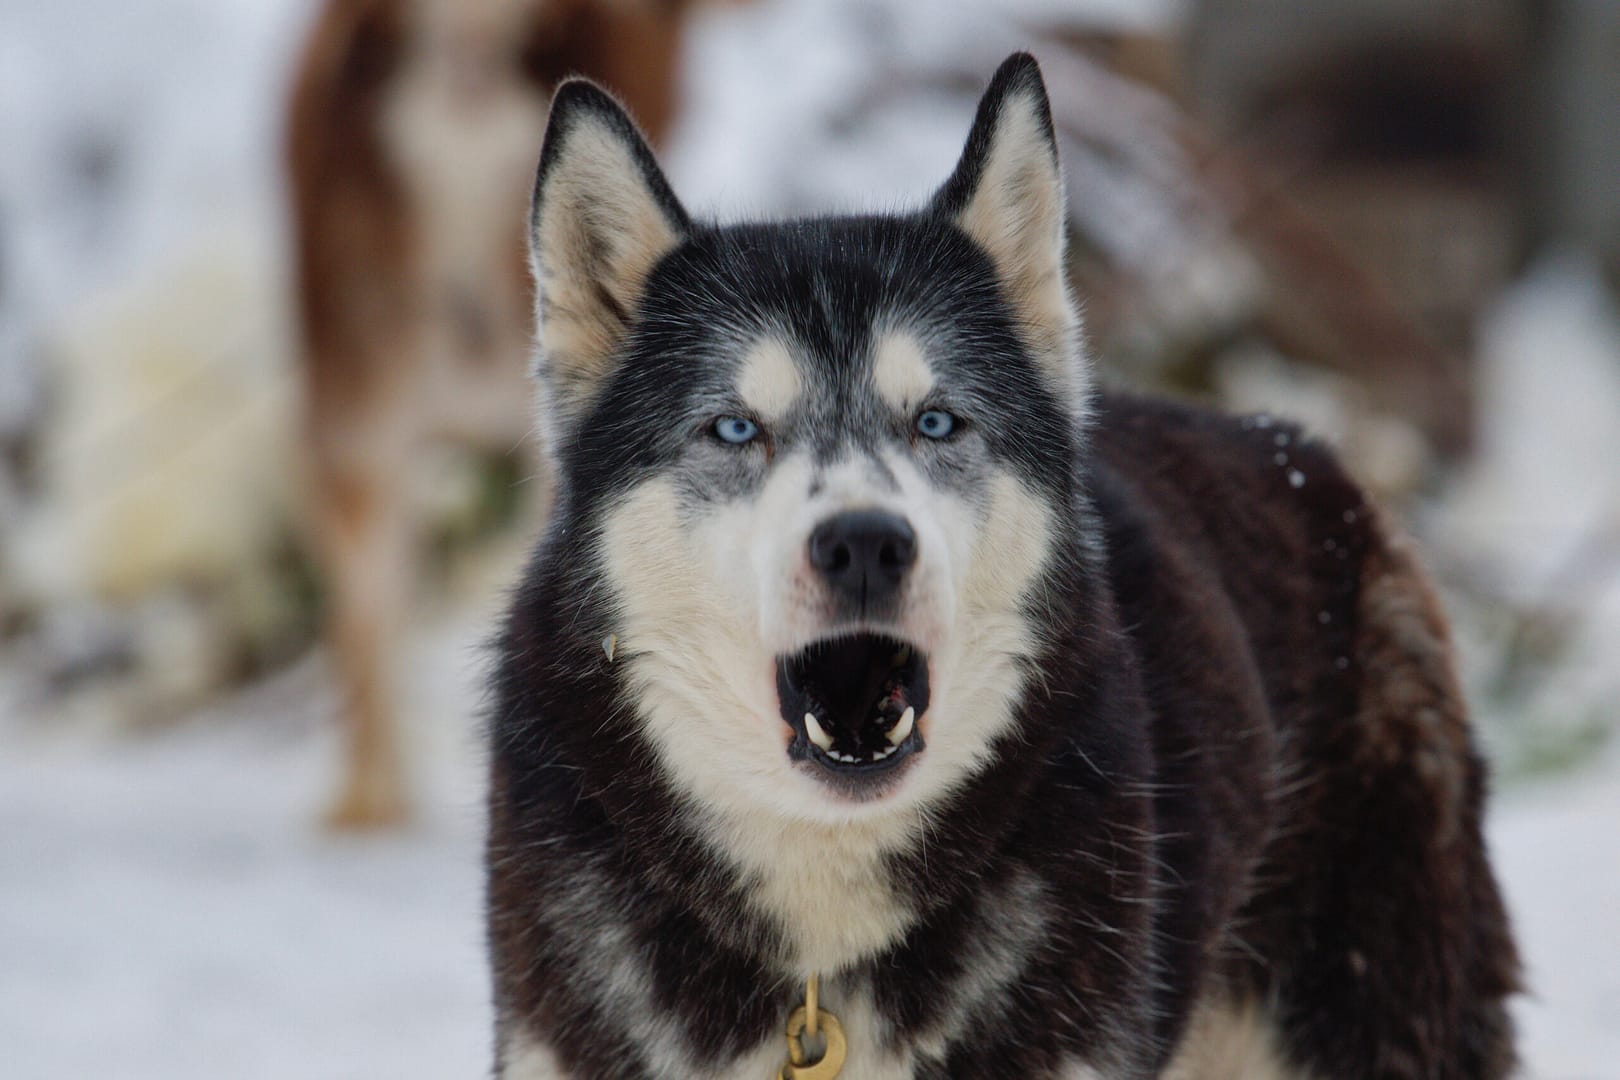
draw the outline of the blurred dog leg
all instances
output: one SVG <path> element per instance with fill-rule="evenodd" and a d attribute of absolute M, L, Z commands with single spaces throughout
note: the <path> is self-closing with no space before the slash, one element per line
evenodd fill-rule
<path fill-rule="evenodd" d="M 417 249 L 407 230 L 404 191 L 388 161 L 380 129 L 388 84 L 401 58 L 406 26 L 398 6 L 378 0 L 334 0 L 323 9 L 305 49 L 291 99 L 287 148 L 296 249 L 296 280 L 303 345 L 309 519 L 327 595 L 327 636 L 340 686 L 346 753 L 338 795 L 327 813 L 329 823 L 350 827 L 382 825 L 402 819 L 405 809 L 400 753 L 391 730 L 387 637 L 397 625 L 414 578 L 401 474 L 408 471 L 410 413 L 391 408 L 414 370 L 406 321 L 414 305 Z"/>
<path fill-rule="evenodd" d="M 408 608 L 415 576 L 414 541 L 405 476 L 397 464 L 409 459 L 410 440 L 398 422 L 374 415 L 362 423 L 374 430 L 350 430 L 367 444 L 350 453 L 315 450 L 312 472 L 316 534 L 329 582 L 327 635 L 342 685 L 345 749 L 341 786 L 325 820 L 339 829 L 395 825 L 407 816 L 407 803 L 402 760 L 394 728 L 391 659 L 397 634 Z"/>

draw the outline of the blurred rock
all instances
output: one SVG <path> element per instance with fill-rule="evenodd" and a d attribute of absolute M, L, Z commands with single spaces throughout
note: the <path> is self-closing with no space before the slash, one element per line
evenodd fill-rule
<path fill-rule="evenodd" d="M 22 640 L 15 646 L 27 659 L 28 701 L 55 707 L 93 682 L 111 712 L 149 719 L 182 708 L 296 638 L 307 619 L 308 591 L 300 598 L 289 496 L 294 477 L 293 410 L 284 306 L 276 263 L 268 244 L 246 234 L 209 236 L 163 269 L 73 311 L 39 349 L 50 403 L 34 428 L 32 481 L 0 531 L 7 608 Z"/>

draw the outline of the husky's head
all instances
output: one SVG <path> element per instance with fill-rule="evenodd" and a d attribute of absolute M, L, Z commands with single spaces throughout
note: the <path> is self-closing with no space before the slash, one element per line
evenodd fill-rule
<path fill-rule="evenodd" d="M 923 805 L 975 773 L 1013 731 L 1017 705 L 1041 651 L 1045 583 L 1075 544 L 1075 465 L 1087 390 L 1074 308 L 1065 286 L 1063 192 L 1047 97 L 1035 61 L 1020 54 L 1003 65 L 983 99 L 959 164 L 925 210 L 912 214 L 715 227 L 688 218 L 629 119 L 611 98 L 586 82 L 568 82 L 556 94 L 536 183 L 531 252 L 539 297 L 540 370 L 549 410 L 541 422 L 557 453 L 561 493 L 550 546 L 582 552 L 578 611 L 599 612 L 604 624 L 580 627 L 605 639 L 629 710 L 676 785 L 711 805 L 834 821 Z"/>

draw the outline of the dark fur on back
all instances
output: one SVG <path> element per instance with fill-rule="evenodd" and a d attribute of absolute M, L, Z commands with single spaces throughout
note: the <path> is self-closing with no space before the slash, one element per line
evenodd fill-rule
<path fill-rule="evenodd" d="M 696 823 L 699 813 L 669 778 L 602 641 L 615 630 L 599 552 L 603 514 L 634 484 L 673 465 L 728 374 L 724 344 L 749 327 L 785 327 L 820 377 L 835 385 L 883 315 L 941 327 L 952 383 L 973 400 L 991 456 L 1058 509 L 1051 570 L 1031 613 L 1043 636 L 1015 722 L 982 769 L 947 797 L 919 842 L 885 867 L 916 921 L 893 947 L 826 978 L 870 997 L 886 1045 L 913 1049 L 916 1078 L 1046 1078 L 1081 1060 L 1110 1077 L 1156 1077 L 1177 1052 L 1198 1008 L 1255 1004 L 1267 1010 L 1288 1063 L 1312 1076 L 1503 1077 L 1514 1061 L 1504 999 L 1516 989 L 1517 961 L 1479 833 L 1484 771 L 1467 730 L 1443 625 L 1420 571 L 1326 449 L 1288 425 L 1109 394 L 1097 395 L 1084 430 L 1041 385 L 987 257 L 935 209 L 920 215 L 721 228 L 697 225 L 653 271 L 616 367 L 559 450 L 563 480 L 556 517 L 511 605 L 495 681 L 489 848 L 489 926 L 501 1044 L 521 1025 L 577 1080 L 669 1076 L 671 1059 L 712 1071 L 774 1037 L 803 990 L 783 937 Z M 851 394 L 829 415 L 801 417 L 805 439 L 859 419 L 863 401 Z M 749 479 L 705 480 L 746 498 Z"/>

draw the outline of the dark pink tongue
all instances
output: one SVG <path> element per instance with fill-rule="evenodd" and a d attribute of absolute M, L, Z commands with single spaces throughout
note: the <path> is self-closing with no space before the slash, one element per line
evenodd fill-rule
<path fill-rule="evenodd" d="M 888 691 L 879 703 L 876 710 L 877 714 L 884 718 L 885 722 L 897 721 L 909 704 L 904 684 L 897 684 Z"/>

